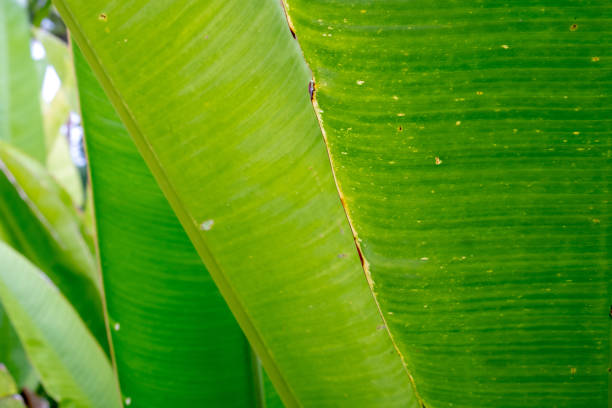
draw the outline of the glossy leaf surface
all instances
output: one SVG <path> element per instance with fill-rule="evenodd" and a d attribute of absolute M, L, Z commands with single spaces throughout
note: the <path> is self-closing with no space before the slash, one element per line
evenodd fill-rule
<path fill-rule="evenodd" d="M 30 56 L 30 30 L 25 9 L 18 4 L 16 0 L 1 0 L 0 5 L 0 140 L 9 142 L 41 162 L 45 162 L 45 147 L 41 113 L 39 103 L 39 82 L 34 63 Z"/>
<path fill-rule="evenodd" d="M 70 304 L 44 274 L 20 254 L 4 243 L 0 243 L 0 257 L 3 261 L 0 265 L 0 301 L 14 325 L 30 360 L 36 369 L 47 392 L 62 406 L 90 408 L 117 408 L 121 406 L 117 389 L 110 364 L 105 354 Z"/>
<path fill-rule="evenodd" d="M 408 376 L 389 338 L 365 279 L 330 171 L 329 162 L 308 94 L 309 75 L 297 44 L 290 34 L 280 2 L 213 1 L 196 3 L 133 1 L 129 3 L 64 0 L 55 3 L 88 61 L 224 297 L 258 355 L 286 405 L 322 407 L 341 403 L 351 406 L 412 406 L 415 402 Z M 136 291 L 123 296 L 138 296 Z"/>
<path fill-rule="evenodd" d="M 316 98 L 338 182 L 389 327 L 414 378 L 417 390 L 426 407 L 609 407 L 610 327 L 610 188 L 612 125 L 612 4 L 608 1 L 575 2 L 571 1 L 329 1 L 289 0 L 289 14 L 316 81 Z"/>
<path fill-rule="evenodd" d="M 75 45 L 75 61 L 77 69 L 81 109 L 84 123 L 92 186 L 99 253 L 117 371 L 124 399 L 129 398 L 131 407 L 205 406 L 242 407 L 261 406 L 258 399 L 275 392 L 270 385 L 258 396 L 258 374 L 252 371 L 248 343 L 150 172 L 79 50 Z"/>

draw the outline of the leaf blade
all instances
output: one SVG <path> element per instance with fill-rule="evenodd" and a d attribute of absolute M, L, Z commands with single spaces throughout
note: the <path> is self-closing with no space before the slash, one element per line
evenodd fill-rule
<path fill-rule="evenodd" d="M 45 163 L 45 146 L 41 112 L 39 104 L 39 94 L 37 74 L 34 63 L 30 57 L 30 31 L 25 10 L 14 0 L 5 0 L 0 6 L 0 40 L 0 54 L 2 62 L 0 66 L 0 79 L 3 85 L 0 91 L 0 125 L 0 140 L 7 141 L 13 144 L 42 163 Z"/>
<path fill-rule="evenodd" d="M 581 9 L 571 2 L 533 3 L 417 1 L 362 2 L 289 0 L 289 13 L 317 84 L 316 99 L 337 178 L 391 332 L 406 360 L 426 406 L 566 406 L 570 405 L 605 406 L 609 403 L 609 285 L 610 237 L 609 185 L 611 133 L 609 102 L 611 96 L 609 51 L 611 16 L 609 2 L 593 2 Z"/>
<path fill-rule="evenodd" d="M 97 241 L 101 266 L 117 371 L 123 394 L 130 397 L 130 405 L 135 407 L 198 406 L 219 406 L 246 407 L 257 406 L 251 375 L 249 346 L 194 249 L 133 143 L 77 46 L 73 44 L 90 174 L 91 174 Z M 165 354 L 163 350 L 172 350 L 172 358 Z M 268 387 L 267 394 L 275 391 Z"/>
<path fill-rule="evenodd" d="M 329 164 L 308 97 L 308 73 L 287 27 L 280 4 L 271 0 L 264 6 L 240 2 L 216 2 L 205 8 L 192 5 L 184 9 L 176 5 L 142 2 L 121 8 L 104 1 L 86 7 L 74 1 L 56 1 L 56 5 L 138 147 L 241 326 L 259 356 L 286 405 L 326 406 L 341 400 L 358 407 L 376 404 L 404 406 L 416 404 L 408 378 L 386 334 L 378 329 L 382 323 L 362 273 L 330 173 Z M 257 61 L 260 74 L 249 80 L 242 59 Z M 197 81 L 185 85 L 183 70 L 198 72 Z M 258 164 L 265 170 L 250 180 L 243 175 Z M 181 20 L 182 34 L 173 33 L 167 22 Z M 146 38 L 164 38 L 172 44 L 152 42 L 144 46 L 138 43 Z M 134 27 L 148 27 L 156 31 L 154 36 L 140 35 Z M 164 95 L 164 103 L 144 109 L 155 96 Z M 169 58 L 164 55 L 169 48 L 189 50 Z M 208 66 L 208 76 L 197 67 L 206 61 L 219 61 Z M 198 139 L 202 127 L 216 138 Z M 221 174 L 227 185 L 215 185 L 213 176 Z M 209 46 L 199 39 L 214 35 L 216 41 Z M 262 106 L 252 102 L 269 99 L 270 104 Z M 247 229 L 248 235 L 238 236 L 233 232 Z M 142 24 L 122 24 L 137 18 Z M 264 296 L 270 290 L 276 291 L 277 297 Z M 289 78 L 285 83 L 275 83 L 277 78 Z M 276 114 L 287 106 L 292 108 L 281 115 Z M 218 52 L 228 57 L 214 60 Z M 145 76 L 136 71 L 151 69 Z M 147 52 L 125 52 L 132 48 Z M 267 317 L 272 309 L 278 315 Z"/>
<path fill-rule="evenodd" d="M 0 213 L 12 236 L 12 245 L 26 256 L 46 273 L 70 300 L 99 342 L 106 347 L 106 333 L 100 297 L 100 283 L 96 273 L 94 259 L 81 233 L 77 214 L 64 190 L 54 181 L 45 168 L 37 162 L 6 143 L 0 141 L 0 189 L 4 198 L 0 202 Z"/>
<path fill-rule="evenodd" d="M 57 289 L 38 269 L 22 256 L 4 243 L 0 243 L 0 255 L 4 262 L 0 266 L 0 299 L 16 330 L 29 357 L 40 377 L 48 393 L 61 404 L 79 407 L 121 407 L 120 399 L 110 365 L 103 351 L 84 325 L 74 310 Z"/>

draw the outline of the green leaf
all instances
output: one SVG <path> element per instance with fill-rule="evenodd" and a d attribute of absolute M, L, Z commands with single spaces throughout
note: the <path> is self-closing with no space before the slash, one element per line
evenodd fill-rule
<path fill-rule="evenodd" d="M 50 174 L 65 191 L 69 194 L 74 206 L 81 207 L 84 201 L 84 189 L 79 172 L 72 160 L 70 149 L 67 138 L 61 133 L 55 138 L 53 146 L 49 150 L 49 154 L 47 158 L 47 168 Z"/>
<path fill-rule="evenodd" d="M 20 387 L 27 386 L 31 388 L 35 387 L 37 383 L 37 379 L 31 366 L 26 357 L 25 353 L 17 336 L 0 303 L 0 365 L 3 365 L 15 378 L 17 383 Z M 15 246 L 15 242 L 10 230 L 4 223 L 3 219 L 0 217 L 0 241 L 7 243 L 8 245 Z"/>
<path fill-rule="evenodd" d="M 289 0 L 289 14 L 316 82 L 316 99 L 337 179 L 377 297 L 389 327 L 415 381 L 416 389 L 426 407 L 609 407 L 610 327 L 610 221 L 610 148 L 612 141 L 612 3 L 603 0 L 580 3 L 569 1 L 384 1 Z"/>
<path fill-rule="evenodd" d="M 26 387 L 34 388 L 38 382 L 35 374 L 26 356 L 20 341 L 1 304 L 0 305 L 0 365 L 4 365 L 13 376 L 19 387 Z M 1 384 L 3 379 L 0 379 Z"/>
<path fill-rule="evenodd" d="M 4 364 L 0 363 L 0 399 L 17 393 L 18 391 L 17 387 L 14 380 Z"/>
<path fill-rule="evenodd" d="M 45 162 L 45 150 L 44 137 L 39 100 L 39 82 L 34 63 L 30 56 L 30 30 L 25 9 L 18 5 L 16 0 L 3 0 L 0 4 L 0 62 L 0 108 L 0 141 L 9 142 L 41 162 Z"/>
<path fill-rule="evenodd" d="M 66 85 L 71 89 L 70 98 L 72 108 L 76 109 L 77 105 L 77 98 L 75 86 L 75 81 L 74 66 L 72 62 L 71 54 L 68 48 L 68 44 L 48 31 L 40 29 L 34 28 L 32 30 L 35 39 L 39 41 L 45 50 L 45 57 L 46 61 L 49 65 L 53 66 L 63 86 Z"/>
<path fill-rule="evenodd" d="M 134 407 L 202 406 L 247 407 L 261 406 L 256 393 L 259 389 L 258 374 L 251 371 L 249 345 L 173 212 L 78 48 L 74 46 L 75 60 L 91 178 L 97 236 L 115 359 L 123 397 Z M 269 385 L 263 394 L 274 395 L 274 389 Z"/>
<path fill-rule="evenodd" d="M 277 393 L 273 391 L 274 387 L 269 377 L 263 368 L 263 367 L 260 367 L 261 373 L 262 382 L 261 386 L 263 390 L 263 399 L 265 402 L 261 407 L 268 408 L 284 408 L 285 406 Z M 261 363 L 258 359 L 258 364 L 261 366 Z"/>
<path fill-rule="evenodd" d="M 25 408 L 25 406 L 23 402 L 23 400 L 20 395 L 17 395 L 9 397 L 1 399 L 0 400 L 0 408 Z"/>
<path fill-rule="evenodd" d="M 0 219 L 11 230 L 13 246 L 21 252 L 46 273 L 72 303 L 97 339 L 106 348 L 106 333 L 100 295 L 101 284 L 97 275 L 94 258 L 81 234 L 79 220 L 68 196 L 41 165 L 9 145 L 0 141 L 0 191 L 2 195 L 0 202 Z"/>
<path fill-rule="evenodd" d="M 86 328 L 76 312 L 54 285 L 47 279 L 45 275 L 21 255 L 5 244 L 0 242 L 0 259 L 4 260 L 0 266 L 0 301 L 12 321 L 30 359 L 39 374 L 46 391 L 62 406 L 96 408 L 111 408 L 122 406 L 111 367 L 104 352 Z"/>
<path fill-rule="evenodd" d="M 80 221 L 80 225 L 81 233 L 87 245 L 92 253 L 96 252 L 96 248 L 95 241 L 97 239 L 95 229 L 95 225 L 93 209 L 93 194 L 90 180 L 87 184 L 85 191 L 86 196 L 84 208 L 81 214 Z"/>
<path fill-rule="evenodd" d="M 11 375 L 7 370 L 6 366 L 0 363 L 0 408 L 23 408 L 24 406 L 23 401 L 20 395 L 18 395 L 18 389 Z"/>
<path fill-rule="evenodd" d="M 76 92 L 76 83 L 71 55 L 67 44 L 55 36 L 46 31 L 38 29 L 32 29 L 34 36 L 45 49 L 45 57 L 42 62 L 43 71 L 50 66 L 54 68 L 61 82 L 59 90 L 50 102 L 43 101 L 42 106 L 46 148 L 47 152 L 47 167 L 51 174 L 68 193 L 76 206 L 81 207 L 84 201 L 84 191 L 80 176 L 72 160 L 67 139 L 61 132 L 61 127 L 69 122 L 70 112 L 78 112 L 78 106 Z"/>
<path fill-rule="evenodd" d="M 416 404 L 408 376 L 389 337 L 365 279 L 330 170 L 328 158 L 308 94 L 309 75 L 297 44 L 290 34 L 279 1 L 212 1 L 208 3 L 149 2 L 145 0 L 129 2 L 61 0 L 55 3 L 57 7 L 190 238 L 287 406 L 363 406 L 408 407 Z M 108 137 L 108 143 L 125 144 L 122 140 Z M 122 295 L 139 297 L 135 289 Z M 110 196 L 123 204 L 122 196 Z M 139 231 L 146 238 L 148 228 Z"/>

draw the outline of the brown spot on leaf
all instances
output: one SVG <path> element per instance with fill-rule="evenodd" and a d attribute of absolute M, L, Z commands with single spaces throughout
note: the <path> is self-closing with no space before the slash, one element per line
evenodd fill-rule
<path fill-rule="evenodd" d="M 578 29 L 578 25 L 575 23 L 570 26 L 570 31 L 576 31 Z"/>
<path fill-rule="evenodd" d="M 356 245 L 357 250 L 362 266 L 365 266 L 365 260 L 362 252 L 360 247 L 356 241 L 355 243 L 355 247 Z"/>
<path fill-rule="evenodd" d="M 101 13 L 99 16 L 99 20 L 102 21 L 106 22 L 107 20 L 107 15 L 105 13 Z"/>
<path fill-rule="evenodd" d="M 314 80 L 310 80 L 308 85 L 308 89 L 311 101 L 311 102 L 314 101 L 316 89 Z"/>
<path fill-rule="evenodd" d="M 287 21 L 289 29 L 293 38 L 296 39 L 296 32 L 292 22 L 286 9 L 285 5 L 284 0 L 280 0 L 281 5 Z"/>

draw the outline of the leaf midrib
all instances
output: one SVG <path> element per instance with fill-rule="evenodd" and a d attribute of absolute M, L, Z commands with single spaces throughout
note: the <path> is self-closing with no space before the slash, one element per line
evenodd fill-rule
<path fill-rule="evenodd" d="M 376 306 L 379 315 L 383 323 L 384 328 L 395 351 L 408 378 L 413 390 L 415 398 L 422 407 L 426 406 L 418 391 L 415 381 L 409 370 L 404 357 L 391 332 L 374 289 L 368 262 L 361 247 L 357 231 L 351 218 L 349 209 L 335 171 L 334 162 L 320 112 L 321 112 L 317 101 L 316 92 L 316 79 L 313 71 L 304 54 L 290 16 L 290 9 L 286 3 L 287 0 L 281 0 L 288 26 L 291 33 L 297 42 L 301 57 L 303 62 L 308 68 L 311 74 L 313 86 L 311 96 L 311 103 L 322 137 L 329 162 L 329 166 L 340 202 L 355 243 L 357 254 L 360 260 L 368 288 Z"/>
<path fill-rule="evenodd" d="M 137 122 L 123 98 L 104 68 L 99 59 L 67 5 L 61 0 L 55 0 L 55 5 L 62 15 L 68 27 L 72 29 L 71 34 L 77 42 L 100 83 L 133 139 L 138 149 L 151 171 L 198 253 L 203 260 L 210 274 L 236 318 L 241 328 L 262 361 L 266 361 L 267 373 L 274 381 L 276 390 L 288 407 L 299 407 L 300 405 L 291 388 L 284 378 L 277 365 L 270 354 L 263 340 L 237 295 L 235 290 L 225 276 L 221 267 L 209 249 L 204 237 L 198 231 L 195 220 L 190 216 L 171 183 L 165 171 L 148 141 L 143 135 Z"/>

